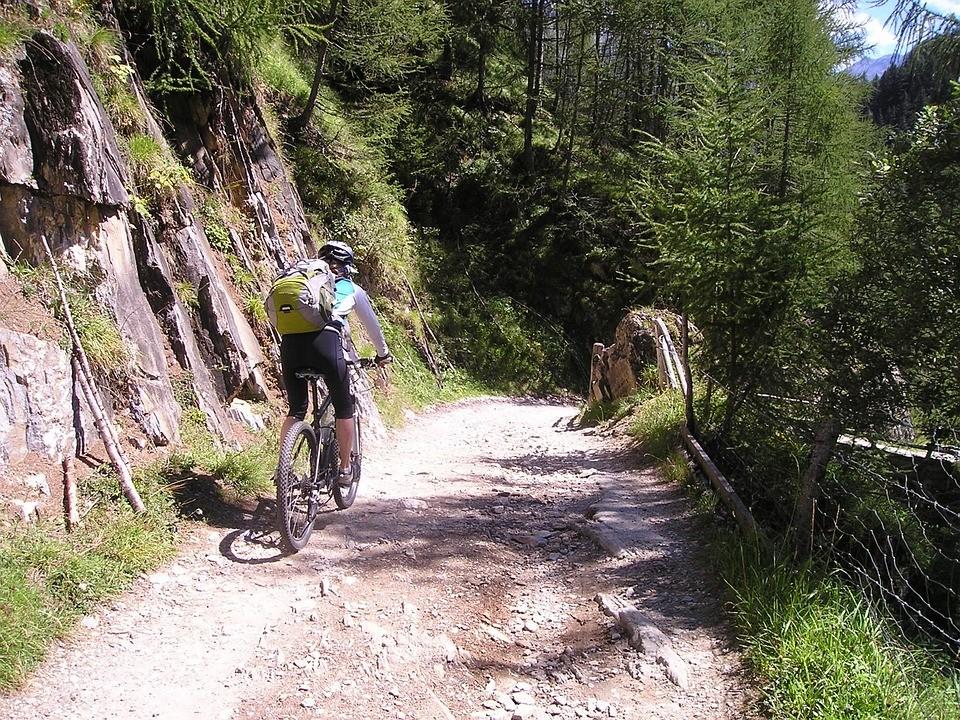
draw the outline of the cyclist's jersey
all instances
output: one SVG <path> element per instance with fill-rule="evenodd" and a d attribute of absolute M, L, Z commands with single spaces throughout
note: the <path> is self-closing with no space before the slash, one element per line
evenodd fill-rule
<path fill-rule="evenodd" d="M 345 339 L 350 337 L 350 330 L 347 318 L 352 311 L 356 314 L 373 345 L 378 356 L 384 357 L 388 354 L 388 348 L 379 322 L 374 311 L 368 295 L 361 287 L 348 278 L 338 278 L 335 287 L 336 297 L 334 306 L 332 310 L 333 318 L 343 326 Z M 351 360 L 356 361 L 356 351 L 352 342 L 345 343 L 347 352 L 351 356 Z"/>

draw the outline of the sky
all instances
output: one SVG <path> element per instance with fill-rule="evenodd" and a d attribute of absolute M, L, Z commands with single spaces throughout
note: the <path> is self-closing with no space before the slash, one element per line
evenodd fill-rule
<path fill-rule="evenodd" d="M 875 57 L 891 54 L 896 50 L 897 41 L 894 28 L 884 25 L 895 4 L 895 0 L 886 0 L 878 5 L 871 0 L 858 0 L 856 18 L 864 27 L 867 45 L 873 45 L 874 49 L 866 51 L 867 55 Z M 947 14 L 951 13 L 960 16 L 960 0 L 928 0 L 927 5 L 933 10 Z"/>

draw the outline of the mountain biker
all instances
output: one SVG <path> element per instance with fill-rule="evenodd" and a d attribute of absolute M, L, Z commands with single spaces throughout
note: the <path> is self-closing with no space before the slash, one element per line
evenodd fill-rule
<path fill-rule="evenodd" d="M 306 416 L 308 404 L 308 385 L 306 380 L 295 376 L 304 369 L 316 370 L 322 374 L 333 402 L 339 451 L 339 472 L 337 480 L 341 486 L 349 486 L 353 479 L 351 456 L 354 440 L 354 405 L 347 362 L 358 360 L 352 342 L 345 343 L 350 337 L 347 317 L 351 312 L 355 312 L 376 350 L 375 362 L 382 366 L 392 361 L 381 327 L 366 292 L 351 280 L 351 275 L 357 272 L 353 250 L 345 242 L 331 241 L 320 247 L 319 258 L 327 262 L 336 277 L 336 300 L 330 320 L 320 331 L 282 335 L 280 350 L 283 381 L 288 396 L 289 412 L 281 427 L 281 446 L 291 427 Z M 349 348 L 345 356 L 345 345 Z"/>

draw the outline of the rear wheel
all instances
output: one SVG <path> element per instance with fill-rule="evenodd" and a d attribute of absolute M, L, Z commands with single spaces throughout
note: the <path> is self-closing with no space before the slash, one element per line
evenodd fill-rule
<path fill-rule="evenodd" d="M 333 494 L 337 507 L 342 510 L 350 507 L 353 503 L 357 493 L 361 472 L 362 459 L 359 414 L 354 415 L 354 446 L 351 457 L 353 472 L 353 478 L 349 487 L 341 487 L 338 482 L 334 481 Z M 339 448 L 335 440 L 334 447 Z M 339 457 L 337 452 L 334 457 Z"/>
<path fill-rule="evenodd" d="M 319 448 L 312 426 L 302 421 L 295 424 L 288 433 L 281 449 L 277 480 L 277 519 L 283 543 L 292 552 L 298 551 L 305 546 L 312 532 L 318 509 L 318 490 L 314 475 L 317 464 Z"/>

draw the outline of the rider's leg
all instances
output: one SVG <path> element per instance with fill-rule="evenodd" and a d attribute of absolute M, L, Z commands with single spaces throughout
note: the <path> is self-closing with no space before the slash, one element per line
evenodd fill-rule
<path fill-rule="evenodd" d="M 341 471 L 349 470 L 351 465 L 351 454 L 354 442 L 354 422 L 353 418 L 339 419 L 336 420 L 336 435 L 339 448 L 340 467 Z"/>
<path fill-rule="evenodd" d="M 280 447 L 283 447 L 284 442 L 287 435 L 290 430 L 295 423 L 299 422 L 299 418 L 289 415 L 283 419 L 280 431 Z"/>
<path fill-rule="evenodd" d="M 288 414 L 283 421 L 280 433 L 281 448 L 293 424 L 305 418 L 308 407 L 308 384 L 306 380 L 296 377 L 297 371 L 311 361 L 312 345 L 309 338 L 302 338 L 296 335 L 285 335 L 281 340 L 280 352 L 283 381 L 287 394 L 289 406 Z"/>

